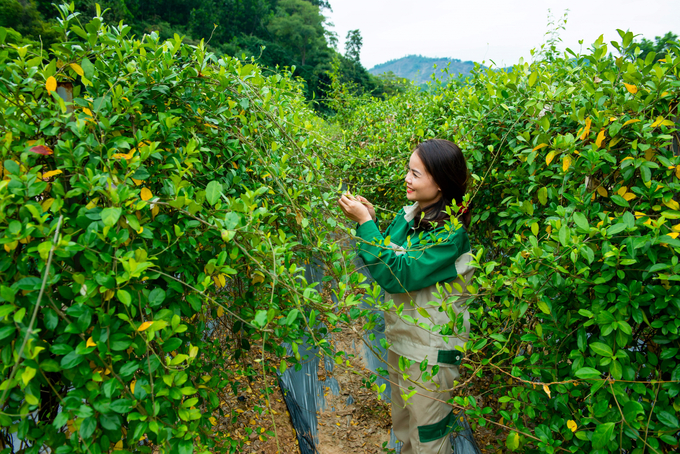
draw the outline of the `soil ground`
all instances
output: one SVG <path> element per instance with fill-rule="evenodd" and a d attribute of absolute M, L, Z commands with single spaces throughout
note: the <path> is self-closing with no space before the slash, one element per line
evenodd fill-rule
<path fill-rule="evenodd" d="M 337 351 L 348 352 L 349 366 L 335 367 L 332 375 L 338 382 L 340 393 L 335 397 L 328 386 L 325 390 L 326 410 L 318 414 L 318 440 L 317 449 L 320 454 L 372 454 L 394 451 L 387 448 L 391 425 L 390 404 L 378 398 L 377 392 L 363 386 L 364 380 L 370 376 L 359 350 L 362 346 L 361 324 L 345 327 L 342 332 L 333 334 L 333 343 Z M 231 415 L 233 410 L 240 415 L 237 419 L 216 416 L 215 432 L 243 441 L 245 445 L 238 451 L 247 454 L 296 454 L 300 452 L 297 439 L 286 405 L 275 377 L 267 377 L 271 414 L 268 407 L 264 380 L 258 363 L 253 361 L 252 365 L 258 374 L 251 378 L 248 389 L 238 397 L 227 391 L 220 398 L 224 415 Z M 488 427 L 475 427 L 474 436 L 483 454 L 505 453 L 505 433 L 492 429 Z M 490 405 L 498 410 L 498 402 L 484 402 L 484 390 L 492 377 L 474 377 L 466 391 L 475 396 L 479 405 Z M 317 376 L 322 383 L 331 376 L 321 361 Z M 467 380 L 466 369 L 461 368 L 461 380 Z M 350 394 L 355 402 L 347 404 Z M 262 352 L 253 351 L 254 356 Z"/>

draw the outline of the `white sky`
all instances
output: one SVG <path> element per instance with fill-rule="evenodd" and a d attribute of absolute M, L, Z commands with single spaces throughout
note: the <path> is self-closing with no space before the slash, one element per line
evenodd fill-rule
<path fill-rule="evenodd" d="M 338 50 L 344 54 L 344 41 L 348 30 L 359 29 L 363 38 L 361 62 L 368 70 L 377 64 L 412 54 L 420 54 L 427 57 L 444 57 L 490 63 L 491 59 L 499 66 L 507 66 L 517 63 L 520 57 L 530 60 L 530 50 L 544 44 L 550 8 L 555 19 L 562 18 L 565 10 L 569 9 L 566 30 L 560 30 L 561 48 L 569 47 L 577 53 L 581 48 L 578 41 L 583 39 L 583 52 L 603 33 L 606 42 L 620 39 L 616 29 L 629 30 L 650 40 L 671 31 L 680 36 L 680 0 L 570 0 L 566 1 L 546 0 L 483 0 L 329 0 L 333 11 L 324 11 L 325 16 L 336 26 L 332 29 L 338 34 Z"/>

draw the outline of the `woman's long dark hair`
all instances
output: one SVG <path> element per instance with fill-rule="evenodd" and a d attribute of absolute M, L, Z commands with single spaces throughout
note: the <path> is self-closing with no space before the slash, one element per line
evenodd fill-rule
<path fill-rule="evenodd" d="M 455 213 L 455 205 L 461 206 L 461 211 L 457 216 L 467 230 L 471 221 L 471 207 L 467 207 L 466 211 L 462 212 L 463 197 L 466 193 L 469 175 L 465 158 L 459 147 L 452 142 L 442 139 L 430 139 L 421 143 L 416 147 L 415 151 L 422 162 L 425 168 L 441 191 L 442 195 L 439 201 L 426 207 L 421 207 L 420 211 L 416 216 L 416 230 L 430 230 L 444 225 L 450 218 L 444 209 L 448 206 L 452 207 L 451 213 Z"/>

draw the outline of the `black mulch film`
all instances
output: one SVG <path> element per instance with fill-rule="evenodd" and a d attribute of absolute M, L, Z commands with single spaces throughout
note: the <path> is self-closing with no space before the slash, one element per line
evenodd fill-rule
<path fill-rule="evenodd" d="M 281 392 L 284 398 L 297 438 L 300 451 L 300 454 L 320 454 L 316 448 L 309 423 L 305 417 L 302 409 L 293 396 L 285 386 L 281 379 L 278 380 Z"/>

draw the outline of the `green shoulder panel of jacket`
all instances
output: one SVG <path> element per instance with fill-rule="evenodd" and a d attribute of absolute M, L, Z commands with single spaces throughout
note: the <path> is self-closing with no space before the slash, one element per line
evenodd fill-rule
<path fill-rule="evenodd" d="M 363 259 L 376 282 L 387 292 L 394 294 L 419 290 L 439 282 L 450 282 L 457 277 L 455 262 L 463 254 L 471 250 L 467 232 L 461 224 L 456 230 L 447 231 L 444 227 L 423 234 L 422 242 L 412 228 L 413 221 L 405 221 L 403 209 L 397 216 L 386 232 L 390 238 L 390 242 L 404 249 L 399 250 L 384 246 L 385 239 L 373 221 L 366 222 L 357 228 L 356 233 L 363 240 L 360 244 L 359 256 Z M 410 248 L 407 241 L 410 235 L 411 243 Z"/>

